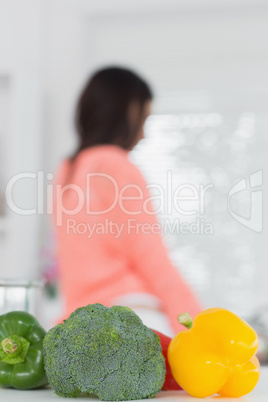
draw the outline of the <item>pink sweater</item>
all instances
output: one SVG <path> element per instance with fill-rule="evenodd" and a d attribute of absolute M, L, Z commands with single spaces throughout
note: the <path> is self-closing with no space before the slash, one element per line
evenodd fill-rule
<path fill-rule="evenodd" d="M 131 293 L 145 293 L 156 296 L 160 301 L 163 312 L 168 316 L 171 325 L 176 332 L 181 328 L 177 321 L 177 314 L 187 311 L 194 316 L 201 308 L 193 293 L 170 261 L 161 236 L 160 226 L 153 210 L 145 180 L 138 168 L 129 161 L 128 152 L 114 145 L 102 145 L 83 150 L 78 156 L 72 166 L 68 160 L 62 164 L 55 183 L 54 218 L 57 230 L 58 252 L 61 290 L 65 301 L 65 317 L 78 307 L 97 302 L 110 306 L 115 298 Z M 72 189 L 59 190 L 65 184 L 76 186 Z"/>

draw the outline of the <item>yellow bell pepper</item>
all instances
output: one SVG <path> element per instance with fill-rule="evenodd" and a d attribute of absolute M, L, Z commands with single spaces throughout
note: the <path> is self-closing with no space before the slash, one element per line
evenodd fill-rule
<path fill-rule="evenodd" d="M 179 322 L 188 328 L 177 334 L 170 343 L 168 349 L 168 359 L 171 369 L 173 375 L 178 384 L 187 392 L 194 397 L 204 397 L 212 395 L 216 393 L 223 396 L 238 397 L 251 392 L 258 382 L 260 375 L 260 366 L 256 354 L 258 347 L 258 337 L 253 328 L 235 314 L 223 308 L 210 308 L 198 314 L 193 321 L 187 312 L 182 314 L 178 317 Z"/>

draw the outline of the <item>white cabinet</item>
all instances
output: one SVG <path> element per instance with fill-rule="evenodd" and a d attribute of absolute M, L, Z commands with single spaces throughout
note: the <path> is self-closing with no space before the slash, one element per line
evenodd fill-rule
<path fill-rule="evenodd" d="M 9 125 L 10 121 L 9 115 L 10 103 L 10 80 L 7 74 L 2 73 L 0 76 L 0 262 L 1 276 L 4 271 L 6 266 L 8 266 L 7 237 L 8 239 L 8 217 L 7 213 L 4 199 L 5 187 L 6 179 L 8 174 L 7 163 L 9 146 L 8 145 L 8 140 L 10 137 L 10 129 Z"/>
<path fill-rule="evenodd" d="M 1 157 L 0 168 L 4 186 L 12 176 L 18 173 L 42 169 L 42 162 L 40 155 L 42 137 L 40 105 L 42 98 L 42 93 L 41 89 L 43 77 L 44 37 L 44 24 L 45 16 L 43 0 L 29 0 L 21 2 L 15 0 L 1 1 L 0 24 L 0 88 L 3 104 L 0 108 L 0 119 Z M 36 277 L 39 273 L 39 243 L 38 216 L 19 216 L 6 208 L 5 218 L 0 218 L 0 278 Z M 20 206 L 29 207 L 35 202 L 34 183 L 29 180 L 17 184 L 14 188 L 14 199 Z"/>
<path fill-rule="evenodd" d="M 38 256 L 40 247 L 38 225 L 39 221 L 42 217 L 35 215 L 24 215 L 23 211 L 36 206 L 36 190 L 37 184 L 35 180 L 22 178 L 15 181 L 11 193 L 12 202 L 21 209 L 21 213 L 16 212 L 12 206 L 7 204 L 5 197 L 6 187 L 12 178 L 19 174 L 35 173 L 42 168 L 42 161 L 40 157 L 41 139 L 40 97 L 39 80 L 33 74 L 22 71 L 17 72 L 11 69 L 0 68 L 0 192 L 1 203 L 0 224 L 0 278 L 28 277 L 32 278 L 38 276 L 39 270 Z"/>

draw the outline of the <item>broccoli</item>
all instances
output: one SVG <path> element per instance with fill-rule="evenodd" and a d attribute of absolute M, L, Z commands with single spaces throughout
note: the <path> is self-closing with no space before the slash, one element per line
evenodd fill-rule
<path fill-rule="evenodd" d="M 50 329 L 44 339 L 43 347 L 45 367 L 49 383 L 58 395 L 66 397 L 77 397 L 90 394 L 97 395 L 101 400 L 110 401 L 141 399 L 154 397 L 161 389 L 165 380 L 166 368 L 159 337 L 150 329 L 144 325 L 139 317 L 129 308 L 121 306 L 115 306 L 108 308 L 100 304 L 94 304 L 76 309 L 65 322 Z"/>

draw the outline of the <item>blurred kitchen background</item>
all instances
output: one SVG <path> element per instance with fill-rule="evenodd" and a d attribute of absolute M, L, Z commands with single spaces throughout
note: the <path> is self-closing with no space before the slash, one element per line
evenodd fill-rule
<path fill-rule="evenodd" d="M 61 301 L 57 291 L 57 264 L 55 260 L 53 235 L 46 213 L 24 216 L 11 212 L 5 203 L 5 188 L 11 177 L 22 172 L 44 172 L 44 182 L 38 185 L 45 189 L 43 202 L 45 209 L 47 188 L 60 161 L 74 149 L 73 112 L 78 93 L 88 76 L 97 68 L 112 64 L 130 67 L 146 78 L 152 86 L 155 96 L 153 113 L 146 122 L 146 138 L 132 151 L 131 158 L 141 168 L 149 183 L 168 187 L 168 172 L 172 172 L 172 187 L 189 184 L 196 187 L 210 185 L 206 195 L 204 212 L 192 201 L 181 205 L 185 210 L 198 212 L 182 217 L 175 211 L 170 215 L 160 214 L 159 219 L 197 224 L 189 234 L 167 231 L 165 239 L 172 260 L 200 297 L 205 307 L 220 306 L 228 308 L 245 317 L 253 317 L 263 334 L 268 333 L 267 294 L 268 276 L 266 195 L 264 191 L 268 161 L 268 2 L 264 0 L 159 0 L 0 0 L 0 279 L 14 278 L 46 279 L 47 284 L 40 308 L 41 320 L 56 319 L 61 310 Z M 13 189 L 13 198 L 16 205 L 26 209 L 37 208 L 38 183 L 34 177 L 15 182 Z M 232 187 L 241 180 L 241 187 L 233 193 L 228 210 L 228 194 Z M 208 233 L 202 233 L 201 224 L 210 226 Z M 186 187 L 184 196 L 192 195 Z M 253 196 L 250 186 L 258 192 Z"/>

